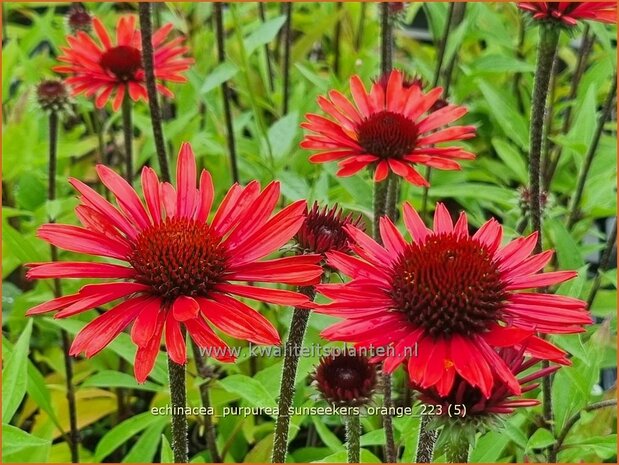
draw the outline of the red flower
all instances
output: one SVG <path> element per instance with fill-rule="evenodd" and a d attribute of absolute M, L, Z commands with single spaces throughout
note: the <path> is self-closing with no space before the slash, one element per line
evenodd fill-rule
<path fill-rule="evenodd" d="M 412 184 L 428 186 L 427 182 L 415 168 L 415 163 L 440 169 L 453 170 L 461 169 L 455 159 L 473 159 L 474 155 L 456 146 L 434 147 L 438 143 L 467 139 L 475 136 L 475 128 L 471 126 L 456 126 L 440 129 L 463 116 L 467 111 L 463 106 L 449 105 L 436 111 L 431 110 L 443 91 L 439 86 L 424 94 L 419 82 L 405 83 L 402 72 L 394 69 L 389 76 L 386 85 L 381 83 L 382 79 L 374 83 L 368 93 L 358 75 L 349 79 L 354 105 L 340 93 L 334 90 L 330 91 L 329 98 L 320 96 L 317 103 L 332 119 L 314 114 L 306 114 L 307 121 L 300 125 L 310 132 L 301 143 L 301 147 L 321 152 L 310 156 L 310 161 L 318 163 L 340 160 L 338 176 L 351 176 L 369 165 L 375 169 L 374 178 L 376 182 L 384 180 L 390 171 L 404 178 Z"/>
<path fill-rule="evenodd" d="M 496 347 L 518 347 L 528 339 L 527 353 L 536 357 L 567 364 L 565 353 L 544 340 L 532 336 L 535 332 L 564 334 L 582 332 L 582 325 L 591 322 L 583 301 L 558 295 L 520 291 L 559 283 L 577 276 L 573 271 L 538 273 L 552 258 L 552 250 L 530 256 L 536 242 L 536 234 L 516 239 L 501 248 L 502 226 L 494 219 L 485 223 L 473 236 L 469 235 L 466 213 L 462 213 L 455 225 L 443 204 L 436 206 L 433 231 L 425 227 L 418 214 L 408 203 L 404 205 L 404 222 L 414 241 L 406 242 L 389 218 L 381 218 L 380 229 L 383 247 L 355 227 L 347 227 L 351 240 L 351 248 L 360 258 L 336 252 L 327 253 L 327 263 L 353 279 L 350 283 L 318 285 L 316 290 L 334 301 L 314 311 L 345 318 L 321 333 L 326 339 L 358 343 L 357 347 L 391 347 L 395 350 L 383 352 L 384 370 L 389 373 L 408 358 L 408 374 L 412 382 L 426 388 L 434 386 L 442 396 L 450 393 L 457 373 L 488 398 L 492 392 L 494 373 L 517 395 L 520 391 L 519 386 L 508 366 L 496 355 Z"/>
<path fill-rule="evenodd" d="M 178 158 L 176 190 L 170 183 L 160 182 L 152 168 L 143 168 L 142 179 L 146 208 L 130 185 L 107 166 L 96 166 L 102 182 L 116 197 L 118 208 L 76 179 L 69 180 L 79 193 L 81 204 L 75 209 L 83 227 L 59 224 L 45 224 L 38 230 L 38 236 L 61 249 L 128 262 L 128 266 L 105 262 L 63 262 L 32 264 L 28 273 L 29 278 L 111 278 L 116 282 L 86 285 L 76 294 L 60 297 L 32 308 L 28 316 L 58 310 L 56 318 L 68 317 L 119 299 L 124 301 L 86 325 L 73 342 L 70 353 L 76 355 L 83 351 L 87 357 L 95 355 L 132 322 L 131 338 L 138 347 L 135 364 L 135 377 L 142 383 L 151 371 L 158 353 L 163 330 L 169 356 L 178 363 L 186 362 L 185 339 L 181 330 L 182 325 L 200 347 L 211 349 L 210 355 L 222 361 L 235 360 L 227 346 L 212 330 L 210 323 L 227 334 L 259 344 L 280 344 L 280 338 L 274 327 L 260 314 L 232 296 L 238 296 L 281 305 L 310 306 L 306 296 L 292 291 L 237 284 L 232 281 L 245 281 L 309 285 L 317 283 L 321 277 L 320 255 L 307 255 L 260 261 L 290 240 L 304 221 L 305 201 L 297 201 L 271 217 L 279 198 L 279 183 L 273 182 L 262 191 L 256 180 L 243 187 L 236 184 L 229 190 L 212 219 L 208 221 L 214 194 L 211 176 L 206 170 L 201 172 L 199 188 L 195 188 L 196 166 L 191 147 L 184 143 Z"/>
<path fill-rule="evenodd" d="M 133 15 L 119 18 L 116 34 L 116 44 L 114 45 L 107 31 L 99 19 L 93 18 L 92 23 L 100 43 L 96 43 L 87 33 L 80 31 L 74 36 L 68 36 L 69 47 L 61 47 L 63 53 L 57 60 L 67 64 L 54 67 L 55 71 L 73 75 L 65 81 L 72 86 L 73 95 L 83 94 L 88 97 L 96 95 L 95 103 L 98 108 L 102 108 L 115 92 L 113 100 L 113 109 L 117 112 L 127 91 L 133 101 L 148 100 L 145 82 L 145 75 L 142 62 L 140 32 L 136 30 L 136 19 Z M 182 45 L 183 38 L 179 37 L 165 43 L 166 38 L 173 28 L 173 24 L 167 24 L 153 34 L 152 41 L 154 52 L 153 56 L 155 77 L 160 81 L 183 82 L 187 81 L 182 75 L 194 61 L 182 56 L 188 49 Z M 157 88 L 161 94 L 172 97 L 173 93 L 159 81 Z"/>
<path fill-rule="evenodd" d="M 420 392 L 420 400 L 426 404 L 441 405 L 440 411 L 435 411 L 438 415 L 449 418 L 454 415 L 470 420 L 500 414 L 511 414 L 516 408 L 534 406 L 539 404 L 539 400 L 524 398 L 518 399 L 514 398 L 511 388 L 500 379 L 496 378 L 489 397 L 487 399 L 478 388 L 473 386 L 459 375 L 456 375 L 452 388 L 448 394 L 442 396 L 434 386 L 427 389 L 417 385 L 411 386 Z M 499 350 L 498 355 L 515 377 L 537 364 L 540 359 L 523 357 L 528 341 L 524 341 L 520 350 L 516 350 L 512 348 L 503 348 Z M 560 366 L 554 365 L 517 378 L 521 393 L 526 393 L 538 387 L 539 383 L 532 382 L 551 374 L 557 370 Z M 460 406 L 457 410 L 453 409 L 456 405 Z"/>
<path fill-rule="evenodd" d="M 617 23 L 617 17 L 616 2 L 519 2 L 518 7 L 531 13 L 534 20 L 558 22 L 563 25 L 571 27 L 577 25 L 579 20 L 587 20 L 589 19 L 607 23 Z"/>

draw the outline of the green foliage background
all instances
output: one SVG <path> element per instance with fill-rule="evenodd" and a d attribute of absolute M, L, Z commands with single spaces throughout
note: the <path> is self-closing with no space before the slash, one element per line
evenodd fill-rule
<path fill-rule="evenodd" d="M 367 83 L 379 70 L 377 5 L 369 3 L 361 46 L 355 47 L 361 4 L 303 3 L 294 4 L 290 100 L 290 113 L 282 115 L 282 70 L 278 35 L 284 22 L 279 3 L 266 4 L 268 21 L 261 23 L 256 3 L 232 4 L 225 10 L 226 62 L 218 65 L 209 3 L 158 3 L 155 14 L 160 23 L 170 21 L 185 35 L 196 63 L 186 84 L 172 86 L 177 98 L 165 104 L 170 116 L 163 125 L 170 153 L 175 155 L 182 141 L 191 142 L 202 166 L 212 171 L 219 199 L 231 184 L 220 85 L 228 79 L 234 91 L 233 108 L 241 181 L 279 179 L 286 202 L 302 198 L 333 204 L 371 216 L 372 184 L 367 174 L 337 179 L 334 165 L 314 165 L 307 162 L 308 153 L 297 146 L 303 135 L 299 125 L 306 112 L 317 112 L 316 97 L 335 87 L 346 92 L 348 76 L 357 72 Z M 33 94 L 35 84 L 52 75 L 51 68 L 68 31 L 62 11 L 68 4 L 3 3 L 2 100 L 3 117 L 2 214 L 3 340 L 3 462 L 69 462 L 69 450 L 59 431 L 69 429 L 59 327 L 74 335 L 95 312 L 67 320 L 23 317 L 28 308 L 52 297 L 50 282 L 26 282 L 22 264 L 49 260 L 49 247 L 35 237 L 36 228 L 52 216 L 59 222 L 74 223 L 75 196 L 66 180 L 69 175 L 94 182 L 98 145 L 92 102 L 76 97 L 73 114 L 65 118 L 59 143 L 58 200 L 47 203 L 47 118 L 37 107 Z M 449 38 L 445 62 L 458 53 L 449 99 L 470 108 L 464 122 L 478 125 L 478 136 L 465 144 L 479 156 L 458 172 L 433 172 L 430 201 L 443 200 L 465 210 L 476 227 L 492 215 L 500 218 L 510 238 L 522 216 L 518 188 L 527 184 L 528 120 L 538 33 L 512 3 L 469 3 L 465 18 Z M 601 250 L 605 241 L 594 220 L 616 216 L 616 121 L 607 124 L 585 187 L 581 219 L 571 233 L 564 227 L 566 208 L 616 67 L 616 28 L 591 22 L 595 43 L 575 100 L 566 100 L 578 55 L 570 43 L 580 38 L 583 30 L 561 35 L 559 71 L 553 96 L 551 144 L 563 146 L 563 156 L 552 185 L 545 217 L 544 246 L 557 249 L 557 267 L 579 270 L 579 278 L 560 287 L 558 293 L 587 299 L 592 282 L 586 259 Z M 165 356 L 162 352 L 149 382 L 138 386 L 130 373 L 135 348 L 124 333 L 92 360 L 75 360 L 82 461 L 171 462 L 168 417 L 151 415 L 150 407 L 168 404 Z M 600 368 L 616 367 L 616 271 L 604 272 L 603 284 L 590 311 L 605 322 L 589 327 L 586 333 L 553 338 L 554 342 L 573 354 L 573 366 L 557 372 L 553 392 L 556 431 L 591 402 L 616 396 L 615 388 L 603 393 L 598 385 Z M 274 406 L 281 372 L 282 359 L 261 357 L 252 362 L 247 352 L 236 364 L 218 366 L 220 378 L 212 383 L 212 401 L 217 410 L 234 403 L 246 406 Z M 539 460 L 540 450 L 555 441 L 551 432 L 539 426 L 540 407 L 521 410 L 507 419 L 504 431 L 492 431 L 479 438 L 470 462 Z M 218 445 L 230 462 L 264 462 L 269 460 L 274 418 L 249 416 L 217 418 Z M 603 409 L 583 414 L 570 433 L 559 461 L 616 461 L 615 409 Z M 346 461 L 340 418 L 293 417 L 291 461 Z M 437 47 L 413 38 L 397 25 L 395 66 L 432 82 Z M 147 105 L 137 104 L 134 112 L 136 163 L 157 165 Z M 432 37 L 441 37 L 448 3 L 411 3 L 397 20 L 407 23 L 423 11 L 428 15 Z M 378 417 L 363 418 L 362 462 L 378 462 L 385 435 Z M 395 419 L 396 437 L 404 464 L 413 460 L 419 425 L 418 416 Z M 106 153 L 118 165 L 122 144 L 120 115 L 107 109 L 103 131 Z M 315 392 L 306 379 L 317 359 L 301 359 L 295 405 L 312 405 Z M 121 10 L 135 11 L 132 4 L 98 3 L 87 7 L 112 28 Z M 290 309 L 262 307 L 263 313 L 286 335 L 291 315 Z M 317 333 L 333 319 L 313 314 L 305 344 L 322 343 Z M 188 384 L 190 405 L 199 406 L 199 379 L 190 363 Z M 341 20 L 340 70 L 334 74 L 334 29 Z M 421 189 L 404 184 L 401 197 L 420 207 Z M 274 92 L 269 89 L 264 44 L 274 56 Z M 560 134 L 563 111 L 572 105 L 575 120 L 568 134 Z M 209 461 L 207 448 L 194 438 L 192 462 Z M 63 292 L 75 292 L 85 280 L 64 280 Z M 119 390 L 127 395 L 131 414 L 118 409 Z M 401 392 L 405 377 L 400 369 L 395 378 L 396 391 Z M 201 428 L 201 418 L 191 417 L 190 429 Z"/>

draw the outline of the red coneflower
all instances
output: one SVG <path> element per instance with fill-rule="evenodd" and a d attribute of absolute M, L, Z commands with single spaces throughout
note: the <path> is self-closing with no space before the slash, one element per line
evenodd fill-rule
<path fill-rule="evenodd" d="M 370 401 L 377 383 L 377 377 L 375 365 L 371 364 L 367 357 L 346 349 L 342 352 L 334 353 L 322 357 L 312 376 L 314 384 L 325 400 L 332 404 L 351 407 L 364 405 Z"/>
<path fill-rule="evenodd" d="M 314 311 L 345 318 L 321 333 L 326 339 L 358 343 L 357 347 L 377 347 L 392 346 L 395 350 L 384 357 L 384 371 L 390 372 L 407 359 L 410 381 L 426 388 L 435 386 L 441 395 L 449 394 L 457 373 L 489 398 L 492 391 L 495 373 L 517 394 L 520 388 L 509 368 L 497 355 L 494 349 L 498 347 L 519 347 L 524 340 L 528 339 L 527 354 L 566 364 L 565 353 L 542 339 L 531 337 L 533 333 L 573 333 L 582 331 L 582 326 L 591 322 L 583 301 L 558 295 L 520 291 L 559 283 L 577 276 L 573 271 L 538 273 L 552 258 L 552 250 L 530 256 L 536 242 L 536 234 L 516 239 L 501 248 L 502 226 L 494 219 L 485 223 L 473 236 L 469 235 L 466 213 L 462 213 L 455 226 L 446 208 L 440 202 L 436 207 L 433 231 L 425 227 L 417 212 L 408 204 L 404 205 L 404 222 L 414 241 L 406 242 L 389 218 L 383 217 L 379 223 L 383 247 L 354 226 L 348 226 L 352 249 L 360 258 L 336 252 L 327 253 L 327 263 L 353 279 L 350 283 L 318 285 L 316 290 L 334 301 Z"/>
<path fill-rule="evenodd" d="M 57 60 L 67 64 L 54 67 L 55 71 L 72 75 L 65 81 L 72 86 L 73 95 L 83 94 L 88 97 L 96 95 L 95 103 L 98 108 L 102 108 L 113 95 L 113 110 L 118 111 L 127 92 L 133 101 L 148 100 L 142 58 L 140 33 L 136 28 L 136 18 L 132 16 L 124 16 L 119 19 L 116 30 L 116 44 L 113 43 L 105 27 L 98 18 L 93 18 L 92 23 L 100 44 L 96 43 L 89 35 L 80 30 L 75 36 L 68 36 L 69 47 L 60 47 L 63 53 Z M 173 28 L 173 24 L 167 24 L 153 34 L 152 41 L 154 52 L 154 76 L 160 81 L 183 82 L 187 79 L 181 75 L 193 64 L 193 59 L 182 56 L 188 49 L 182 45 L 183 37 L 164 42 Z M 172 92 L 159 81 L 156 86 L 160 93 L 169 97 L 173 96 Z"/>
<path fill-rule="evenodd" d="M 518 7 L 531 13 L 533 19 L 541 21 L 550 21 L 571 27 L 577 25 L 579 20 L 593 20 L 608 23 L 617 23 L 617 9 L 616 2 L 519 2 Z"/>
<path fill-rule="evenodd" d="M 419 82 L 405 83 L 402 72 L 394 69 L 389 76 L 385 85 L 379 81 L 374 83 L 368 94 L 359 76 L 354 75 L 349 81 L 354 104 L 336 90 L 329 91 L 329 98 L 320 96 L 317 103 L 331 119 L 315 114 L 306 114 L 307 121 L 300 125 L 310 132 L 301 143 L 302 148 L 321 151 L 309 157 L 311 162 L 319 163 L 340 160 L 338 176 L 351 176 L 367 166 L 374 168 L 374 180 L 378 182 L 384 180 L 390 171 L 416 185 L 429 185 L 414 167 L 415 163 L 440 169 L 455 170 L 461 168 L 455 159 L 473 159 L 474 155 L 456 146 L 436 147 L 435 144 L 472 138 L 475 134 L 475 126 L 461 126 L 443 127 L 467 114 L 466 108 L 455 105 L 448 105 L 435 111 L 431 109 L 439 99 L 443 89 L 436 87 L 425 94 Z"/>
<path fill-rule="evenodd" d="M 83 351 L 87 357 L 95 355 L 132 322 L 131 338 L 137 346 L 135 374 L 138 381 L 143 382 L 151 371 L 158 351 L 163 330 L 169 356 L 179 365 L 186 362 L 186 348 L 181 326 L 185 327 L 199 347 L 211 349 L 210 355 L 222 361 L 234 360 L 227 346 L 212 330 L 210 323 L 227 334 L 259 344 L 280 344 L 280 338 L 274 327 L 260 314 L 232 296 L 238 296 L 281 305 L 309 306 L 308 297 L 292 291 L 243 285 L 230 281 L 243 281 L 311 285 L 319 281 L 322 272 L 319 255 L 307 255 L 260 261 L 291 239 L 304 220 L 305 201 L 297 201 L 271 217 L 279 198 L 279 183 L 273 182 L 262 191 L 256 180 L 243 187 L 236 184 L 229 190 L 212 219 L 208 221 L 214 194 L 211 176 L 206 170 L 201 172 L 199 188 L 195 188 L 196 166 L 191 147 L 184 143 L 178 157 L 176 189 L 169 183 L 159 181 L 154 171 L 146 166 L 141 173 L 146 208 L 131 186 L 110 168 L 99 164 L 97 171 L 102 182 L 116 197 L 118 208 L 109 203 L 92 189 L 76 179 L 69 180 L 81 197 L 76 212 L 83 227 L 59 224 L 46 224 L 39 229 L 38 236 L 57 247 L 74 252 L 105 257 L 127 262 L 128 266 L 113 263 L 65 262 L 30 264 L 28 278 L 113 278 L 115 282 L 85 285 L 78 293 L 54 299 L 32 308 L 27 314 L 32 315 L 58 310 L 56 318 L 68 317 L 119 299 L 124 301 L 87 324 L 75 339 L 70 351 L 73 356 Z"/>
<path fill-rule="evenodd" d="M 436 415 L 446 418 L 459 417 L 464 420 L 473 422 L 493 420 L 497 415 L 510 414 L 517 408 L 534 406 L 539 404 L 539 400 L 527 398 L 514 399 L 512 389 L 500 379 L 496 378 L 489 397 L 484 396 L 478 387 L 474 387 L 459 375 L 456 375 L 453 386 L 447 395 L 441 395 L 435 387 L 426 388 L 413 384 L 412 388 L 420 392 L 419 399 L 426 404 L 437 405 L 441 406 L 440 411 L 435 411 Z M 560 368 L 556 365 L 540 369 L 524 376 L 520 375 L 541 361 L 535 358 L 526 358 L 524 354 L 527 344 L 525 339 L 519 351 L 512 348 L 503 348 L 498 351 L 498 355 L 517 379 L 522 393 L 531 391 L 539 386 L 535 381 L 551 374 Z M 453 410 L 456 405 L 460 406 L 457 411 Z"/>
<path fill-rule="evenodd" d="M 326 205 L 321 209 L 317 201 L 312 207 L 306 214 L 305 220 L 295 237 L 300 249 L 305 253 L 313 253 L 324 254 L 325 252 L 337 250 L 346 253 L 350 250 L 348 246 L 349 238 L 344 227 L 349 224 L 362 228 L 362 220 L 360 215 L 356 217 L 351 213 L 345 216 L 341 208 L 335 205 L 329 209 Z"/>

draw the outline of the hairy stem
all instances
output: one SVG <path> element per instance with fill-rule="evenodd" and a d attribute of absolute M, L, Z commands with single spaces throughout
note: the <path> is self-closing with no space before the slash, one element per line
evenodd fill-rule
<path fill-rule="evenodd" d="M 235 183 L 239 181 L 239 176 L 237 164 L 237 157 L 233 122 L 230 103 L 230 90 L 227 81 L 223 81 L 221 86 L 227 137 L 227 141 L 231 170 L 232 179 Z M 217 2 L 213 3 L 217 43 L 218 62 L 223 64 L 226 60 L 225 51 L 225 32 L 224 32 L 222 3 Z"/>
<path fill-rule="evenodd" d="M 360 437 L 361 429 L 360 420 L 358 415 L 347 415 L 344 420 L 345 422 L 347 454 L 348 463 L 360 463 Z"/>
<path fill-rule="evenodd" d="M 209 389 L 209 384 L 212 378 L 212 372 L 198 346 L 192 342 L 193 351 L 194 355 L 194 359 L 198 373 L 204 381 L 200 385 L 200 392 L 202 404 L 206 411 L 205 415 L 203 416 L 205 429 L 205 439 L 211 458 L 211 463 L 221 463 L 222 459 L 219 453 L 216 441 L 216 435 L 215 428 L 211 414 L 209 412 L 211 405 Z"/>
<path fill-rule="evenodd" d="M 615 106 L 615 96 L 617 88 L 617 74 L 612 78 L 612 84 L 602 112 L 599 118 L 592 142 L 590 144 L 581 168 L 577 181 L 576 189 L 570 206 L 567 224 L 567 228 L 571 229 L 577 221 L 579 216 L 579 208 L 587 178 L 595 155 L 601 138 L 605 123 L 609 118 L 612 110 Z"/>
<path fill-rule="evenodd" d="M 380 4 L 381 10 L 381 71 L 383 75 L 387 75 L 393 68 L 393 32 L 389 2 L 384 2 Z"/>
<path fill-rule="evenodd" d="M 124 139 L 125 170 L 125 179 L 131 184 L 133 180 L 133 155 L 132 146 L 133 136 L 132 113 L 132 105 L 131 100 L 128 95 L 124 96 L 122 104 L 122 119 Z"/>
<path fill-rule="evenodd" d="M 385 208 L 385 214 L 391 219 L 395 221 L 398 199 L 399 201 L 399 182 L 400 178 L 391 172 L 388 180 L 389 184 L 388 184 L 386 201 Z"/>
<path fill-rule="evenodd" d="M 373 235 L 376 240 L 380 242 L 380 234 L 379 230 L 380 218 L 385 215 L 385 211 L 388 188 L 389 183 L 388 179 L 380 182 L 374 182 L 374 188 L 373 209 L 374 213 L 373 218 Z"/>
<path fill-rule="evenodd" d="M 290 419 L 288 412 L 291 406 L 295 392 L 295 382 L 300 353 L 310 314 L 310 310 L 303 308 L 295 308 L 292 317 L 288 339 L 285 344 L 285 353 L 282 371 L 278 404 L 278 416 L 276 422 L 273 445 L 272 463 L 285 463 L 286 459 Z M 298 291 L 304 294 L 312 301 L 315 296 L 315 290 L 313 286 L 301 287 Z"/>
<path fill-rule="evenodd" d="M 535 253 L 540 253 L 542 249 L 542 232 L 541 179 L 541 156 L 544 143 L 544 124 L 547 98 L 554 59 L 556 54 L 560 30 L 552 25 L 542 24 L 540 28 L 540 40 L 538 51 L 536 70 L 534 80 L 533 97 L 531 109 L 529 171 L 530 195 L 530 205 L 529 209 L 532 229 L 538 233 Z M 551 392 L 552 382 L 551 377 L 547 376 L 542 380 L 543 417 L 548 426 L 552 424 L 552 405 Z"/>
<path fill-rule="evenodd" d="M 438 437 L 438 432 L 434 429 L 430 428 L 431 417 L 427 415 L 421 415 L 421 422 L 419 432 L 419 437 L 417 446 L 416 461 L 418 463 L 431 463 L 432 461 L 435 444 Z"/>
<path fill-rule="evenodd" d="M 139 15 L 141 35 L 142 55 L 145 74 L 145 80 L 148 96 L 152 127 L 154 140 L 161 176 L 163 181 L 170 182 L 171 178 L 170 169 L 166 153 L 166 149 L 162 126 L 162 116 L 157 93 L 154 69 L 152 38 L 151 3 L 147 2 L 139 3 Z"/>
<path fill-rule="evenodd" d="M 185 367 L 186 366 L 178 364 L 168 357 L 168 366 L 170 389 L 172 408 L 172 421 L 171 425 L 172 435 L 172 447 L 175 463 L 188 463 L 188 434 L 187 419 L 184 411 L 186 406 Z"/>
<path fill-rule="evenodd" d="M 66 388 L 67 390 L 66 394 L 69 411 L 69 415 L 70 431 L 68 443 L 71 455 L 71 460 L 74 464 L 79 462 L 79 445 L 80 439 L 79 430 L 77 424 L 77 411 L 75 393 L 75 389 L 73 383 L 73 373 L 72 360 L 69 354 L 71 344 L 69 335 L 65 330 L 61 330 L 61 334 L 65 371 Z M 58 132 L 59 118 L 57 112 L 53 111 L 49 115 L 49 139 L 48 182 L 48 201 L 52 201 L 56 199 L 57 146 L 58 144 Z M 58 297 L 62 296 L 62 292 L 60 279 L 57 278 L 53 280 L 54 297 Z M 58 261 L 58 251 L 56 247 L 52 245 L 50 247 L 52 263 Z M 55 222 L 55 218 L 49 218 L 49 222 Z"/>

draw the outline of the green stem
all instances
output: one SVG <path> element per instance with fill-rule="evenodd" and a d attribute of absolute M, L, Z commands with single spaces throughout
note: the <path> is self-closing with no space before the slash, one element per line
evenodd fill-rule
<path fill-rule="evenodd" d="M 560 29 L 549 24 L 541 24 L 540 29 L 540 38 L 534 82 L 531 112 L 530 133 L 529 177 L 530 189 L 530 214 L 532 230 L 538 233 L 535 253 L 540 253 L 542 249 L 542 235 L 541 190 L 541 158 L 544 142 L 544 124 L 547 98 L 554 60 L 556 54 L 560 32 Z M 544 420 L 548 425 L 552 425 L 552 418 L 551 377 L 545 377 L 542 382 L 543 412 Z"/>
<path fill-rule="evenodd" d="M 288 113 L 289 105 L 290 83 L 290 61 L 292 38 L 292 33 L 291 29 L 292 21 L 292 2 L 284 2 L 284 8 L 286 19 L 284 24 L 283 37 L 284 44 L 283 61 L 283 101 L 282 114 L 285 115 Z"/>
<path fill-rule="evenodd" d="M 383 181 L 374 183 L 374 191 L 373 208 L 374 212 L 373 223 L 373 235 L 376 240 L 380 242 L 379 221 L 380 217 L 384 216 L 385 212 L 385 205 L 387 196 L 388 186 L 389 183 L 387 179 Z"/>
<path fill-rule="evenodd" d="M 63 355 L 65 368 L 66 394 L 69 411 L 70 432 L 68 444 L 70 449 L 72 463 L 79 463 L 79 447 L 80 437 L 77 422 L 77 410 L 75 394 L 75 389 L 73 383 L 73 372 L 72 361 L 69 351 L 71 345 L 69 335 L 65 330 L 61 330 L 61 336 L 63 348 Z M 58 145 L 58 130 L 59 120 L 57 112 L 53 111 L 49 115 L 49 154 L 48 177 L 48 199 L 50 202 L 56 200 L 57 145 Z M 58 297 L 62 296 L 61 281 L 57 278 L 53 280 L 54 288 L 54 296 Z M 52 263 L 58 261 L 58 250 L 54 245 L 50 246 Z M 55 218 L 49 218 L 49 222 L 55 222 Z"/>
<path fill-rule="evenodd" d="M 193 351 L 194 355 L 194 359 L 198 373 L 203 380 L 199 388 L 203 407 L 207 410 L 203 417 L 205 429 L 204 433 L 205 439 L 211 458 L 211 463 L 221 463 L 222 461 L 217 445 L 215 428 L 211 414 L 209 413 L 211 405 L 209 389 L 209 385 L 213 377 L 213 371 L 207 364 L 205 358 L 201 352 L 199 346 L 192 342 Z"/>
<path fill-rule="evenodd" d="M 360 6 L 358 26 L 357 27 L 357 33 L 355 39 L 355 51 L 359 51 L 362 44 L 363 40 L 365 25 L 366 12 L 367 8 L 367 3 L 363 2 Z"/>
<path fill-rule="evenodd" d="M 266 61 L 267 74 L 268 78 L 269 88 L 272 93 L 275 89 L 273 71 L 270 48 L 268 43 L 264 45 L 264 50 Z M 260 18 L 263 24 L 266 22 L 266 14 L 265 7 L 263 2 L 258 2 L 258 9 Z"/>
<path fill-rule="evenodd" d="M 575 71 L 571 82 L 570 93 L 567 99 L 569 101 L 575 100 L 580 82 L 585 70 L 590 52 L 596 37 L 590 33 L 590 25 L 587 24 L 583 33 L 582 43 Z M 554 149 L 555 154 L 554 157 L 548 159 L 548 166 L 544 166 L 544 175 L 545 189 L 549 190 L 552 180 L 562 154 L 562 144 L 557 144 Z M 569 131 L 572 121 L 572 106 L 568 106 L 565 112 L 561 134 L 566 135 Z"/>
<path fill-rule="evenodd" d="M 227 81 L 223 81 L 221 85 L 225 120 L 227 136 L 227 141 L 233 182 L 236 183 L 239 181 L 239 176 L 237 164 L 237 158 L 232 115 L 230 104 L 230 90 Z M 225 38 L 223 20 L 222 3 L 217 2 L 213 4 L 216 30 L 217 46 L 219 64 L 226 62 L 225 49 Z"/>
<path fill-rule="evenodd" d="M 591 308 L 601 284 L 602 273 L 609 269 L 613 255 L 612 252 L 617 239 L 617 222 L 615 219 L 613 230 L 609 233 L 608 233 L 606 245 L 604 251 L 602 252 L 596 275 L 593 282 L 587 301 L 587 308 Z"/>
<path fill-rule="evenodd" d="M 172 422 L 171 426 L 172 432 L 172 447 L 175 463 L 188 463 L 188 435 L 187 419 L 184 411 L 186 407 L 185 367 L 186 366 L 178 364 L 168 357 L 168 364 L 170 392 L 172 407 Z"/>
<path fill-rule="evenodd" d="M 345 421 L 348 463 L 360 463 L 360 437 L 361 429 L 360 420 L 358 415 L 347 415 L 344 420 Z"/>
<path fill-rule="evenodd" d="M 286 459 L 290 419 L 288 412 L 292 404 L 295 391 L 295 383 L 300 353 L 310 314 L 310 310 L 303 308 L 295 308 L 293 314 L 291 322 L 289 335 L 285 345 L 285 352 L 281 378 L 279 399 L 278 402 L 278 410 L 279 414 L 276 421 L 273 445 L 272 463 L 285 463 Z M 298 290 L 307 296 L 312 301 L 315 296 L 315 289 L 312 287 L 303 287 Z"/>
<path fill-rule="evenodd" d="M 615 96 L 617 88 L 617 76 L 615 75 L 612 80 L 612 85 L 606 101 L 604 107 L 603 111 L 599 118 L 597 127 L 592 141 L 590 144 L 578 177 L 576 189 L 571 202 L 567 224 L 567 228 L 571 229 L 577 221 L 579 216 L 579 208 L 587 178 L 603 132 L 604 126 L 610 115 L 612 110 L 615 106 Z"/>
<path fill-rule="evenodd" d="M 396 207 L 398 203 L 399 197 L 399 183 L 400 177 L 392 173 L 391 172 L 388 182 L 389 182 L 387 192 L 385 207 L 385 214 L 391 219 L 395 221 L 396 213 Z"/>
<path fill-rule="evenodd" d="M 122 104 L 122 118 L 124 139 L 125 163 L 125 178 L 131 185 L 133 178 L 133 164 L 132 141 L 133 137 L 132 114 L 132 105 L 129 95 L 125 95 Z"/>
<path fill-rule="evenodd" d="M 391 19 L 391 15 L 389 2 L 382 2 L 381 4 L 381 70 L 383 75 L 387 75 L 392 70 L 393 64 L 393 31 Z"/>
<path fill-rule="evenodd" d="M 435 444 L 439 433 L 434 429 L 430 428 L 431 417 L 428 415 L 421 415 L 421 422 L 419 432 L 419 437 L 417 446 L 416 463 L 431 463 L 432 461 Z"/>
<path fill-rule="evenodd" d="M 446 452 L 446 458 L 449 463 L 468 463 L 470 445 L 467 439 L 462 435 L 457 441 L 452 443 L 447 447 Z"/>

